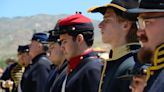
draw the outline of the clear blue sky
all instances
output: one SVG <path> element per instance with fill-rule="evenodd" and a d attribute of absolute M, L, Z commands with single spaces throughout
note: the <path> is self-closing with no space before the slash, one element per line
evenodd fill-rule
<path fill-rule="evenodd" d="M 25 16 L 30 16 L 38 14 L 48 14 L 52 15 L 61 14 L 74 14 L 75 11 L 80 11 L 85 15 L 93 19 L 97 19 L 98 20 L 102 19 L 102 17 L 101 15 L 97 13 L 98 14 L 87 13 L 87 9 L 93 6 L 98 6 L 103 5 L 110 2 L 112 0 L 0 0 L 0 17 L 8 17 Z"/>

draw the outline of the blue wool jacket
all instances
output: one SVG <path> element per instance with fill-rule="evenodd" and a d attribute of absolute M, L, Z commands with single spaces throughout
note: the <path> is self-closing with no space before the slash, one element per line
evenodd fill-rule
<path fill-rule="evenodd" d="M 65 92 L 96 92 L 98 91 L 98 87 L 100 79 L 101 72 L 102 68 L 102 63 L 100 59 L 98 58 L 94 58 L 97 57 L 97 54 L 93 52 L 91 52 L 83 56 L 83 59 L 81 59 L 79 64 L 78 64 L 74 70 L 67 75 L 67 79 L 65 88 Z"/>
<path fill-rule="evenodd" d="M 44 92 L 46 84 L 46 82 L 48 78 L 51 67 L 50 68 L 51 63 L 48 58 L 47 58 L 45 54 L 41 54 L 37 56 L 32 60 L 32 64 L 27 67 L 24 73 L 22 78 L 21 85 L 22 92 Z"/>

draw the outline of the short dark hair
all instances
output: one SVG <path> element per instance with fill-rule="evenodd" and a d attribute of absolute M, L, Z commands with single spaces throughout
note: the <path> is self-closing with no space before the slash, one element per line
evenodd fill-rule
<path fill-rule="evenodd" d="M 75 40 L 78 34 L 82 34 L 84 37 L 84 39 L 88 47 L 91 47 L 93 45 L 94 39 L 94 34 L 93 30 L 90 30 L 86 31 L 88 30 L 81 32 L 78 33 L 68 32 L 67 31 L 68 35 L 69 35 L 73 37 L 73 40 Z"/>

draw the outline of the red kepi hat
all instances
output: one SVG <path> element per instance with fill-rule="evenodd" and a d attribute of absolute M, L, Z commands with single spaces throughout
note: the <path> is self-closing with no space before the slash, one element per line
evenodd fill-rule
<path fill-rule="evenodd" d="M 88 18 L 84 16 L 80 13 L 77 13 L 75 14 L 62 19 L 58 22 L 58 28 L 59 26 L 57 33 L 58 34 L 62 34 L 71 32 L 72 33 L 79 33 L 88 31 L 93 32 L 94 29 L 91 19 Z"/>

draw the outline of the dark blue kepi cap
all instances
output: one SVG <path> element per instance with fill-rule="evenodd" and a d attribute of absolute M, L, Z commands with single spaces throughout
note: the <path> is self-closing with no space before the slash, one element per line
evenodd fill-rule
<path fill-rule="evenodd" d="M 49 42 L 58 42 L 59 36 L 60 35 L 55 35 L 55 31 L 51 30 L 47 32 L 49 33 L 49 34 L 48 41 Z"/>
<path fill-rule="evenodd" d="M 128 12 L 133 13 L 138 13 L 151 12 L 164 12 L 164 0 L 139 0 L 139 6 L 137 8 L 129 9 Z"/>
<path fill-rule="evenodd" d="M 19 45 L 17 51 L 18 52 L 20 53 L 29 52 L 29 45 Z"/>
<path fill-rule="evenodd" d="M 34 33 L 32 39 L 31 40 L 40 42 L 41 43 L 47 43 L 48 39 L 48 37 L 46 33 Z"/>

